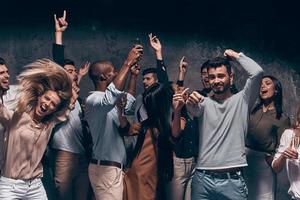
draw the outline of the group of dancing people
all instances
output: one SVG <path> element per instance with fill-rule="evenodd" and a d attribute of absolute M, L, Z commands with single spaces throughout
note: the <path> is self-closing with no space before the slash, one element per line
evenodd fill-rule
<path fill-rule="evenodd" d="M 264 71 L 255 61 L 243 54 L 230 49 L 225 50 L 223 56 L 208 58 L 199 69 L 199 76 L 202 81 L 202 90 L 190 91 L 185 85 L 185 77 L 189 67 L 185 56 L 179 61 L 177 82 L 170 81 L 163 58 L 161 43 L 155 35 L 149 34 L 149 43 L 155 53 L 157 67 L 143 68 L 139 65 L 144 56 L 142 44 L 134 44 L 122 66 L 117 70 L 111 62 L 106 60 L 97 60 L 92 63 L 86 62 L 78 71 L 73 61 L 64 57 L 63 33 L 67 29 L 66 10 L 61 18 L 54 15 L 55 31 L 55 41 L 52 48 L 53 59 L 41 59 L 28 64 L 17 78 L 18 84 L 10 87 L 8 66 L 4 59 L 0 58 L 0 154 L 1 158 L 0 199 L 56 199 L 67 200 L 71 199 L 124 200 L 181 200 L 185 199 L 200 200 L 272 200 L 276 198 L 276 175 L 286 166 L 290 187 L 288 192 L 293 199 L 300 199 L 300 162 L 299 158 L 300 132 L 300 109 L 297 110 L 294 124 L 290 124 L 290 120 L 284 112 L 282 104 L 282 86 L 279 80 L 271 75 L 264 75 Z M 248 76 L 244 88 L 239 90 L 234 83 L 233 63 L 245 70 Z M 87 73 L 94 87 L 85 100 L 79 99 L 80 81 Z M 140 94 L 135 93 L 140 70 L 142 72 L 144 91 Z"/>

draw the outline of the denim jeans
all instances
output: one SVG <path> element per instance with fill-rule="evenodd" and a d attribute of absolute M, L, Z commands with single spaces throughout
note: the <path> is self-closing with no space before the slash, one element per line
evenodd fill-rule
<path fill-rule="evenodd" d="M 237 172 L 237 178 L 230 178 L 230 175 L 226 178 L 222 178 L 214 177 L 213 175 L 207 174 L 205 172 L 201 172 L 198 170 L 196 170 L 192 179 L 192 192 L 191 199 L 194 200 L 247 200 L 247 187 L 241 173 Z"/>
<path fill-rule="evenodd" d="M 37 178 L 29 181 L 17 180 L 1 176 L 0 179 L 0 199 L 3 200 L 13 200 L 17 199 L 28 200 L 47 200 L 47 196 L 41 180 L 40 178 Z"/>

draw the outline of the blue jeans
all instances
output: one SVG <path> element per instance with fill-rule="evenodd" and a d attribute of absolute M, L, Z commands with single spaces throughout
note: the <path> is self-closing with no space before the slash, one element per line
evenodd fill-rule
<path fill-rule="evenodd" d="M 241 174 L 241 172 L 237 172 L 237 175 L 233 177 L 229 175 L 221 178 L 210 174 L 207 174 L 203 171 L 196 170 L 194 175 L 192 179 L 192 184 L 191 199 L 194 200 L 247 200 L 247 187 L 245 183 L 244 179 Z"/>

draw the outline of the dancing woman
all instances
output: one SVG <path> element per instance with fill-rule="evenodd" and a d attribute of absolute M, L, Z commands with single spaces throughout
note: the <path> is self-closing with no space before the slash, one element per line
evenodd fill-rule
<path fill-rule="evenodd" d="M 276 185 L 276 176 L 271 167 L 271 163 L 282 134 L 285 128 L 289 127 L 289 118 L 283 113 L 282 104 L 282 87 L 280 81 L 276 78 L 272 76 L 264 76 L 261 83 L 259 103 L 255 107 L 250 115 L 250 119 L 246 141 L 246 148 L 248 166 L 245 171 L 245 176 L 249 191 L 248 200 L 271 200 L 275 199 Z"/>
<path fill-rule="evenodd" d="M 56 123 L 65 120 L 67 115 L 74 106 L 75 101 L 77 97 L 76 88 L 72 92 L 72 82 L 64 69 L 52 61 L 47 59 L 38 60 L 26 66 L 24 71 L 17 77 L 20 85 L 20 93 L 16 110 L 14 111 L 8 110 L 1 102 L 0 107 L 0 122 L 5 128 L 5 161 L 0 179 L 0 199 L 47 199 L 44 188 L 40 179 L 43 175 L 43 168 L 41 162 L 42 157 L 46 148 L 52 129 Z"/>

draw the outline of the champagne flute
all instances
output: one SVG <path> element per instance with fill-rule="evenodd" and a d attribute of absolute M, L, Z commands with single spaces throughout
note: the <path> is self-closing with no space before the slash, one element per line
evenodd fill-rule
<path fill-rule="evenodd" d="M 293 136 L 291 142 L 291 147 L 298 152 L 299 152 L 300 141 L 300 137 L 298 136 Z M 300 162 L 299 161 L 299 155 L 297 160 L 296 158 L 296 161 Z"/>

